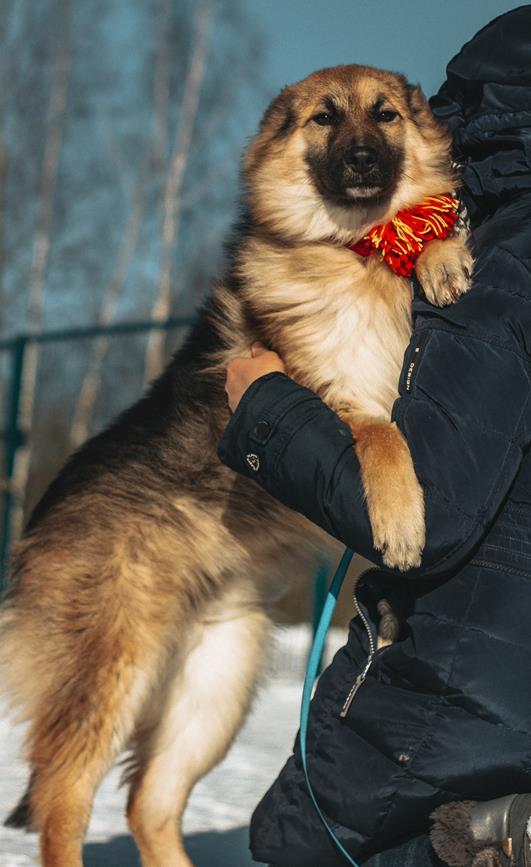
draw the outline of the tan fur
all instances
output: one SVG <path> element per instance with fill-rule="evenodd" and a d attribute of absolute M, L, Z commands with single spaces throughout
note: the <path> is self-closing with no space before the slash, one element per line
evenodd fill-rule
<path fill-rule="evenodd" d="M 388 425 L 404 354 L 411 332 L 411 290 L 408 282 L 396 276 L 378 255 L 363 261 L 342 246 L 362 236 L 375 224 L 389 220 L 398 210 L 433 195 L 454 189 L 458 185 L 450 166 L 448 133 L 434 120 L 420 91 L 414 91 L 407 106 L 403 78 L 361 66 L 320 71 L 295 88 L 287 88 L 273 105 L 246 158 L 252 212 L 262 229 L 241 250 L 240 268 L 248 302 L 262 330 L 262 338 L 282 355 L 293 378 L 315 391 L 347 420 L 365 418 L 351 425 L 362 472 L 375 546 L 383 552 L 386 565 L 403 569 L 419 565 L 424 541 L 423 497 L 405 442 L 396 428 Z M 323 148 L 323 131 L 308 120 L 322 109 L 331 95 L 348 120 L 344 136 L 355 131 L 361 141 L 371 134 L 368 108 L 381 96 L 385 107 L 399 110 L 404 124 L 388 126 L 388 139 L 405 154 L 401 180 L 390 199 L 372 206 L 342 207 L 325 201 L 312 183 L 304 157 L 310 149 Z M 419 276 L 431 303 L 446 305 L 467 290 L 472 263 L 463 235 L 428 245 L 419 258 Z M 275 131 L 285 111 L 298 112 L 299 122 L 287 140 L 276 141 Z M 369 129 L 364 138 L 363 124 Z"/>
<path fill-rule="evenodd" d="M 425 543 L 424 526 L 424 506 L 422 490 L 417 480 L 409 451 L 405 439 L 394 423 L 380 420 L 374 417 L 342 412 L 340 416 L 349 424 L 354 436 L 356 453 L 360 462 L 363 483 L 370 515 L 375 547 L 383 552 L 386 559 L 391 559 L 396 567 L 404 570 L 420 564 L 420 556 Z M 418 560 L 413 559 L 418 551 Z"/>
<path fill-rule="evenodd" d="M 315 391 L 348 421 L 354 435 L 375 540 L 387 563 L 404 569 L 418 562 L 423 544 L 423 500 L 406 443 L 390 419 L 405 348 L 411 334 L 411 291 L 408 282 L 395 276 L 377 255 L 363 260 L 345 247 L 404 206 L 456 187 L 449 163 L 449 136 L 433 119 L 424 98 L 398 75 L 353 66 L 323 71 L 286 90 L 271 105 L 245 158 L 245 174 L 252 227 L 238 248 L 231 282 L 215 286 L 207 324 L 217 338 L 195 385 L 210 395 L 209 406 L 186 397 L 177 422 L 152 444 L 156 462 L 135 456 L 105 465 L 84 484 L 61 496 L 34 524 L 14 551 L 12 584 L 0 618 L 1 674 L 18 719 L 30 721 L 26 754 L 33 773 L 23 808 L 40 833 L 44 867 L 81 867 L 82 844 L 96 786 L 123 750 L 128 750 L 128 819 L 146 867 L 189 867 L 181 836 L 182 815 L 193 784 L 225 754 L 247 711 L 262 664 L 271 603 L 298 577 L 311 577 L 316 548 L 336 545 L 306 520 L 279 504 L 253 483 L 235 476 L 216 460 L 215 446 L 228 417 L 222 397 L 224 365 L 259 337 L 284 357 L 289 374 Z M 309 152 L 326 154 L 326 132 L 311 121 L 327 97 L 334 99 L 346 118 L 338 136 L 378 135 L 371 113 L 375 98 L 401 115 L 384 133 L 403 157 L 400 179 L 388 200 L 344 206 L 324 199 L 312 179 L 306 157 Z M 421 265 L 430 301 L 444 303 L 468 288 L 463 268 L 471 265 L 463 237 L 426 250 Z M 190 375 L 186 366 L 174 373 L 177 378 Z"/>
<path fill-rule="evenodd" d="M 384 222 L 402 208 L 416 204 L 428 195 L 446 192 L 457 184 L 450 166 L 450 140 L 447 131 L 435 121 L 420 90 L 414 93 L 412 100 L 416 113 L 416 122 L 412 122 L 410 111 L 405 103 L 404 84 L 400 76 L 365 67 L 346 66 L 317 72 L 298 85 L 285 89 L 266 113 L 261 132 L 252 142 L 245 159 L 246 177 L 250 179 L 251 203 L 263 226 L 284 240 L 303 241 L 333 241 L 344 243 L 360 238 L 373 225 Z M 389 134 L 404 149 L 405 161 L 401 183 L 390 200 L 365 208 L 344 208 L 326 203 L 311 183 L 303 158 L 308 146 L 321 133 L 309 125 L 309 120 L 323 105 L 323 95 L 332 94 L 349 113 L 354 129 L 367 122 L 366 113 L 369 103 L 382 91 L 386 93 L 388 106 L 402 109 L 406 122 L 400 134 L 390 130 Z M 300 115 L 297 127 L 288 141 L 273 137 L 289 105 Z M 440 159 L 446 153 L 446 161 Z"/>
<path fill-rule="evenodd" d="M 423 250 L 417 261 L 416 272 L 428 301 L 437 305 L 441 285 L 444 286 L 442 300 L 447 303 L 457 300 L 468 288 L 470 274 L 473 266 L 473 260 L 469 250 L 464 247 L 462 238 L 454 237 L 443 240 L 433 241 Z"/>
<path fill-rule="evenodd" d="M 232 473 L 222 468 L 226 484 L 217 506 L 202 507 L 190 494 L 167 499 L 167 513 L 133 521 L 130 515 L 108 514 L 101 503 L 100 521 L 88 503 L 75 501 L 55 515 L 56 536 L 51 530 L 39 552 L 34 538 L 19 543 L 14 556 L 21 576 L 13 599 L 6 606 L 1 620 L 3 677 L 20 720 L 30 720 L 26 756 L 34 775 L 31 797 L 33 825 L 40 830 L 43 865 L 69 867 L 81 865 L 81 848 L 96 787 L 124 749 L 131 750 L 130 769 L 125 778 L 131 786 L 128 815 L 145 867 L 188 866 L 179 828 L 186 801 L 195 781 L 224 756 L 247 711 L 261 670 L 270 621 L 266 610 L 290 582 L 311 576 L 318 535 L 303 519 L 275 505 L 265 516 L 258 490 L 243 481 L 242 512 L 229 504 L 235 493 Z M 88 525 L 78 525 L 89 512 Z"/>

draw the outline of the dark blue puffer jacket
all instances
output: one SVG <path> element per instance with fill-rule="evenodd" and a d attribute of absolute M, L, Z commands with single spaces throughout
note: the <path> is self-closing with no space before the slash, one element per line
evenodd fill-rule
<path fill-rule="evenodd" d="M 470 41 L 448 67 L 448 81 L 433 102 L 434 111 L 451 125 L 463 169 L 464 195 L 473 221 L 476 264 L 472 291 L 454 306 L 436 310 L 419 297 L 414 301 L 414 331 L 392 416 L 406 437 L 427 501 L 427 543 L 421 568 L 404 576 L 378 567 L 363 577 L 357 593 L 369 630 L 358 616 L 351 624 L 348 642 L 321 678 L 312 706 L 309 745 L 310 773 L 319 801 L 345 847 L 359 859 L 427 830 L 430 811 L 447 800 L 486 799 L 531 789 L 531 100 L 531 5 L 499 17 Z M 357 461 L 348 430 L 318 397 L 279 373 L 257 380 L 248 390 L 219 443 L 222 460 L 374 562 L 382 563 L 372 545 Z M 254 813 L 251 846 L 255 859 L 289 867 L 338 867 L 342 862 L 322 827 L 307 794 L 296 743 L 295 752 Z M 339 716 L 349 690 L 368 659 L 370 637 L 377 629 L 379 598 L 389 598 L 402 619 L 399 641 L 378 653 L 345 718 Z M 260 469 L 255 473 L 244 460 L 249 451 L 260 454 Z"/>

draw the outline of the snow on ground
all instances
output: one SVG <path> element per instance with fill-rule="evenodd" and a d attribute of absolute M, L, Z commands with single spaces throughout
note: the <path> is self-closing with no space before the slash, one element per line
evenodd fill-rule
<path fill-rule="evenodd" d="M 226 759 L 196 786 L 187 809 L 184 822 L 187 849 L 196 867 L 249 867 L 254 864 L 248 852 L 248 822 L 253 808 L 283 765 L 290 752 L 298 724 L 299 703 L 310 632 L 303 626 L 277 630 L 270 665 L 271 675 L 261 689 L 246 723 Z M 116 767 L 106 778 L 97 795 L 84 852 L 84 867 L 140 867 L 136 849 L 124 819 L 125 791 L 118 788 L 120 769 Z M 27 770 L 18 757 L 22 731 L 13 729 L 5 719 L 0 719 L 0 820 L 14 806 L 25 787 Z M 37 836 L 0 827 L 0 867 L 38 867 Z M 333 630 L 329 642 L 327 657 L 342 643 L 342 630 Z"/>

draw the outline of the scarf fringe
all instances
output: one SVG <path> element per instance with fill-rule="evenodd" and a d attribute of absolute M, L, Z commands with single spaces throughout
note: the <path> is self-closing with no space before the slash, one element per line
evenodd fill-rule
<path fill-rule="evenodd" d="M 428 197 L 418 205 L 398 212 L 390 222 L 373 227 L 360 241 L 348 246 L 355 252 L 366 257 L 376 252 L 380 253 L 386 262 L 399 276 L 411 277 L 418 257 L 428 242 L 437 239 L 445 239 L 453 232 L 458 219 L 459 200 L 451 193 Z"/>

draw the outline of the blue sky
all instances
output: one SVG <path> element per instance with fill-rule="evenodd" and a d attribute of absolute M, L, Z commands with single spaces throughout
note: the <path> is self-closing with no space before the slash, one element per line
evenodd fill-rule
<path fill-rule="evenodd" d="M 443 80 L 447 62 L 475 32 L 494 17 L 523 4 L 498 0 L 387 0 L 249 0 L 248 12 L 255 16 L 263 31 L 266 43 L 265 79 L 268 96 L 273 96 L 282 86 L 300 79 L 316 69 L 341 63 L 361 63 L 401 71 L 413 81 L 420 83 L 427 95 L 431 95 Z M 251 134 L 258 118 L 250 113 L 247 120 Z"/>

